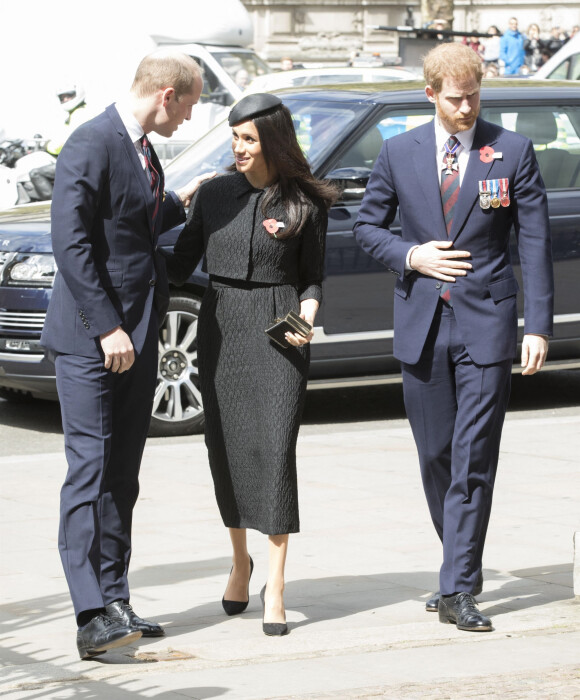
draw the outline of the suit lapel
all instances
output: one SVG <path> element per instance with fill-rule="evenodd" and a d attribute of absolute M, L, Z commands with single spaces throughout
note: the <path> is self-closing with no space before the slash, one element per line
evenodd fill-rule
<path fill-rule="evenodd" d="M 473 141 L 466 170 L 463 178 L 454 214 L 453 223 L 449 237 L 455 241 L 463 229 L 470 213 L 479 198 L 479 181 L 487 179 L 495 161 L 485 162 L 481 160 L 479 151 L 484 146 L 492 146 L 496 143 L 498 131 L 490 124 L 482 120 L 478 119 Z"/>
<path fill-rule="evenodd" d="M 143 196 L 147 211 L 151 235 L 154 236 L 153 221 L 153 215 L 155 203 L 149 182 L 134 145 L 114 105 L 110 105 L 106 110 L 114 125 L 121 139 L 122 144 L 135 176 L 135 182 L 138 183 L 140 189 Z M 154 159 L 156 167 L 159 162 L 155 154 Z"/>
<path fill-rule="evenodd" d="M 442 208 L 440 186 L 440 173 L 437 168 L 436 159 L 432 157 L 436 152 L 436 145 L 434 123 L 431 122 L 417 129 L 416 140 L 413 156 L 413 160 L 416 178 L 416 182 L 420 184 L 425 200 L 426 211 L 428 211 L 433 220 L 434 230 L 434 235 L 443 241 L 447 239 L 445 222 Z"/>

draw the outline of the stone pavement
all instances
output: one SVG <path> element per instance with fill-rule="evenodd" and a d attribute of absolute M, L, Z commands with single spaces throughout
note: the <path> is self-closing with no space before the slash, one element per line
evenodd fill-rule
<path fill-rule="evenodd" d="M 351 424 L 304 425 L 298 450 L 302 534 L 291 537 L 285 598 L 291 634 L 281 639 L 262 635 L 259 593 L 267 573 L 266 537 L 249 532 L 249 545 L 255 564 L 249 609 L 241 617 L 226 618 L 220 604 L 230 567 L 229 542 L 215 505 L 204 443 L 200 437 L 149 440 L 142 469 L 141 494 L 135 514 L 131 601 L 139 615 L 160 621 L 167 628 L 166 638 L 145 640 L 82 663 L 76 654 L 74 618 L 56 547 L 58 494 L 64 471 L 63 453 L 27 454 L 16 445 L 12 455 L 0 457 L 0 603 L 0 699 L 106 698 L 111 700 L 209 698 L 450 698 L 580 698 L 580 604 L 573 594 L 573 534 L 580 529 L 578 458 L 580 407 L 508 413 L 484 565 L 484 592 L 479 598 L 481 611 L 493 618 L 494 633 L 464 633 L 424 611 L 424 602 L 437 585 L 440 550 L 425 505 L 413 441 L 405 419 Z"/>

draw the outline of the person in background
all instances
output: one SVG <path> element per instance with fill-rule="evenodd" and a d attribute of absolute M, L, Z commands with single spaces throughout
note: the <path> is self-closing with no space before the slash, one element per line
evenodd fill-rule
<path fill-rule="evenodd" d="M 498 65 L 500 54 L 500 31 L 494 24 L 488 28 L 487 33 L 493 35 L 482 39 L 482 44 L 483 48 L 482 59 L 484 63 L 485 70 L 486 69 L 493 65 L 498 69 Z M 496 74 L 500 74 L 498 70 Z"/>
<path fill-rule="evenodd" d="M 544 43 L 540 36 L 540 30 L 538 25 L 533 22 L 528 28 L 524 42 L 525 60 L 525 64 L 531 73 L 535 72 L 542 64 L 541 54 L 544 47 Z"/>
<path fill-rule="evenodd" d="M 132 513 L 139 492 L 139 469 L 151 415 L 158 363 L 158 329 L 168 307 L 169 291 L 164 262 L 156 246 L 159 234 L 185 220 L 185 210 L 201 178 L 197 178 L 177 192 L 164 192 L 163 170 L 146 134 L 153 131 L 168 138 L 188 118 L 202 91 L 201 70 L 192 58 L 182 53 L 160 51 L 144 58 L 138 67 L 129 96 L 73 131 L 58 156 L 51 212 L 52 244 L 58 270 L 40 341 L 55 361 L 68 470 L 60 495 L 59 549 L 77 620 L 77 650 L 84 660 L 147 636 L 163 636 L 162 626 L 138 617 L 130 605 L 128 571 L 131 552 Z"/>
<path fill-rule="evenodd" d="M 394 354 L 401 362 L 405 405 L 418 451 L 422 479 L 431 517 L 443 549 L 439 591 L 426 603 L 426 610 L 438 613 L 440 622 L 454 624 L 461 630 L 480 632 L 493 630 L 491 620 L 480 612 L 475 598 L 483 588 L 482 558 L 490 515 L 503 424 L 509 396 L 513 360 L 517 346 L 517 303 L 518 283 L 511 267 L 510 232 L 515 228 L 523 274 L 525 322 L 521 356 L 522 375 L 534 375 L 544 364 L 553 324 L 553 276 L 547 196 L 530 139 L 479 118 L 482 63 L 471 50 L 459 43 L 446 43 L 433 48 L 424 59 L 425 93 L 435 107 L 435 120 L 384 141 L 365 192 L 353 234 L 362 248 L 397 276 L 394 300 Z M 398 209 L 400 230 L 390 230 Z"/>
<path fill-rule="evenodd" d="M 71 83 L 59 89 L 56 94 L 66 114 L 64 123 L 58 134 L 53 135 L 46 144 L 45 149 L 49 154 L 57 158 L 70 134 L 79 126 L 91 117 L 86 105 L 85 91 L 82 86 Z M 56 167 L 56 161 L 30 170 L 29 177 L 31 182 L 35 189 L 39 201 L 51 200 L 53 191 Z"/>
<path fill-rule="evenodd" d="M 491 63 L 484 68 L 484 73 L 483 77 L 486 79 L 494 79 L 499 77 L 499 66 L 495 63 Z"/>
<path fill-rule="evenodd" d="M 292 58 L 287 57 L 283 57 L 280 62 L 280 70 L 283 71 L 293 70 L 294 68 L 294 64 Z"/>
<path fill-rule="evenodd" d="M 501 38 L 500 43 L 500 59 L 504 65 L 503 74 L 507 76 L 512 75 L 518 75 L 522 66 L 524 65 L 525 58 L 524 45 L 524 36 L 518 31 L 518 21 L 515 17 L 511 17 L 508 23 L 508 28 Z"/>
<path fill-rule="evenodd" d="M 469 37 L 463 37 L 462 43 L 470 48 L 475 51 L 477 55 L 481 58 L 483 57 L 484 48 L 478 37 L 474 36 Z"/>
<path fill-rule="evenodd" d="M 568 39 L 567 35 L 563 32 L 561 30 L 559 26 L 553 26 L 550 32 L 550 36 L 546 43 L 551 56 L 555 54 L 564 44 Z"/>
<path fill-rule="evenodd" d="M 238 70 L 235 74 L 234 81 L 237 86 L 243 91 L 248 85 L 250 81 L 250 77 L 248 71 L 242 68 Z"/>
<path fill-rule="evenodd" d="M 204 254 L 210 284 L 204 293 L 199 319 L 198 342 L 199 374 L 206 421 L 205 437 L 218 506 L 233 546 L 233 565 L 222 602 L 226 615 L 242 614 L 248 604 L 253 562 L 247 550 L 246 531 L 249 527 L 269 536 L 269 572 L 262 594 L 264 634 L 276 636 L 287 634 L 284 600 L 285 563 L 290 533 L 299 532 L 296 444 L 305 397 L 312 333 L 287 332 L 278 345 L 264 330 L 292 310 L 312 326 L 321 300 L 328 207 L 338 195 L 333 185 L 315 179 L 297 140 L 291 113 L 277 96 L 260 92 L 241 99 L 229 114 L 235 163 L 230 173 L 202 186 L 193 205 L 191 216 L 166 264 L 171 282 L 183 284 Z"/>

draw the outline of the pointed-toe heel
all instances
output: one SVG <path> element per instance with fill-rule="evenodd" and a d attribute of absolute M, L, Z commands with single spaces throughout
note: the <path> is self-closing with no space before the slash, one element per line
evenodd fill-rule
<path fill-rule="evenodd" d="M 262 625 L 264 634 L 268 636 L 283 636 L 288 634 L 288 627 L 286 623 L 268 623 L 264 622 L 265 612 L 265 594 L 266 586 L 265 584 L 260 593 L 260 598 L 262 603 L 263 611 L 263 623 Z"/>
<path fill-rule="evenodd" d="M 222 599 L 222 606 L 227 615 L 231 616 L 243 613 L 248 606 L 249 602 L 249 585 L 253 571 L 254 564 L 252 559 L 250 555 L 250 575 L 248 581 L 248 600 L 244 602 L 226 600 L 224 596 Z M 230 572 L 230 577 L 233 570 L 233 566 Z"/>

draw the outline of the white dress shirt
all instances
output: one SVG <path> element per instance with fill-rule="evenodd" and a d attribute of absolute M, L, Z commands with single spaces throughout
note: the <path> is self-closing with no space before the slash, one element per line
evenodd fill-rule
<path fill-rule="evenodd" d="M 459 141 L 460 145 L 456 153 L 458 161 L 459 170 L 460 186 L 462 184 L 470 153 L 473 142 L 476 125 L 465 131 L 461 131 L 454 134 L 450 134 L 442 125 L 436 116 L 434 122 L 435 126 L 437 171 L 439 175 L 439 183 L 441 180 L 441 171 L 444 167 L 444 157 L 445 149 L 444 145 L 451 135 L 454 135 Z"/>
<path fill-rule="evenodd" d="M 471 149 L 473 142 L 476 125 L 475 123 L 470 129 L 451 134 L 446 130 L 440 122 L 438 117 L 435 117 L 434 121 L 436 144 L 436 162 L 439 184 L 441 181 L 441 171 L 446 167 L 444 163 L 445 146 L 444 145 L 452 134 L 458 139 L 460 145 L 456 153 L 459 171 L 459 181 L 461 186 L 463 181 L 463 177 L 467 166 Z M 406 271 L 412 270 L 410 263 L 411 254 L 419 245 L 412 247 L 407 254 L 405 267 Z"/>
<path fill-rule="evenodd" d="M 145 170 L 146 165 L 141 142 L 144 132 L 142 127 L 128 106 L 121 103 L 115 103 L 115 106 L 124 125 L 134 145 L 142 166 Z"/>

